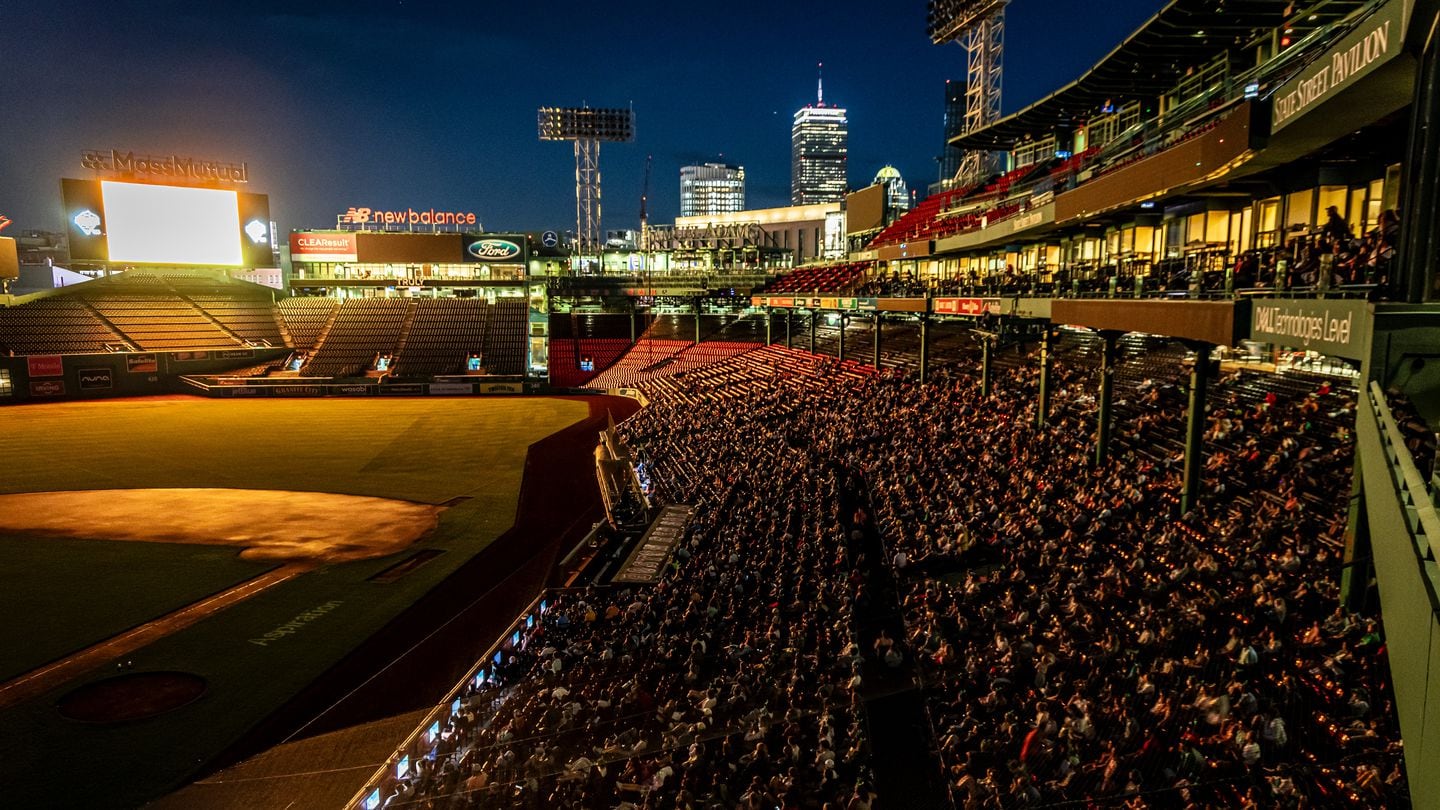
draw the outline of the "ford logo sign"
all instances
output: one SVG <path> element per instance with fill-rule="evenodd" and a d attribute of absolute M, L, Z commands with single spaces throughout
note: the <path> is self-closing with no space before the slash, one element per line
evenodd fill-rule
<path fill-rule="evenodd" d="M 495 261 L 510 259 L 518 256 L 521 252 L 520 246 L 511 241 L 495 239 L 487 239 L 474 242 L 468 246 L 467 251 L 476 258 L 484 260 Z"/>

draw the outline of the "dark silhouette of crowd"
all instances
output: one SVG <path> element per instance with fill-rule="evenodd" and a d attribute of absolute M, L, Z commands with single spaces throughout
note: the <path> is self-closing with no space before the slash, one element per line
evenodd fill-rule
<path fill-rule="evenodd" d="M 1227 374 L 1210 392 L 1206 494 L 1189 514 L 1178 514 L 1180 458 L 1174 442 L 1184 423 L 1184 367 L 1173 361 L 1119 377 L 1115 450 L 1103 464 L 1094 463 L 1095 381 L 1094 357 L 1080 342 L 1059 351 L 1050 420 L 1037 428 L 1034 357 L 1003 352 L 991 397 L 981 397 L 973 358 L 951 363 L 924 385 L 900 371 L 868 374 L 799 352 L 810 372 L 727 361 L 734 375 L 681 399 L 669 386 L 649 390 L 651 404 L 619 430 L 649 461 L 658 501 L 692 504 L 697 515 L 661 582 L 653 586 L 551 592 L 548 609 L 499 663 L 461 697 L 459 709 L 385 805 L 431 807 L 864 808 L 881 806 L 867 716 L 867 688 L 899 671 L 924 691 L 934 766 L 956 808 L 1035 807 L 1081 800 L 1135 808 L 1401 806 L 1408 802 L 1379 621 L 1341 608 L 1338 596 L 1355 395 L 1348 381 L 1311 375 Z M 903 632 L 891 634 L 856 620 L 873 607 L 882 579 L 898 583 Z"/>

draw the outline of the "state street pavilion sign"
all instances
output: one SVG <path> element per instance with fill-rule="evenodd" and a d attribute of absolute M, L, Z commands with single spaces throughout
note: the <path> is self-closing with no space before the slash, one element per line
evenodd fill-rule
<path fill-rule="evenodd" d="M 1390 0 L 1293 79 L 1281 86 L 1273 95 L 1272 133 L 1278 132 L 1317 106 L 1355 83 L 1399 54 L 1403 47 L 1403 1 Z"/>

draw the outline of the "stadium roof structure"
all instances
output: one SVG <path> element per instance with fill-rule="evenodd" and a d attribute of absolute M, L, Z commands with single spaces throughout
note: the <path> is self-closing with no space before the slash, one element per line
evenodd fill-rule
<path fill-rule="evenodd" d="M 981 129 L 954 137 L 949 143 L 962 149 L 1006 150 L 1029 134 L 1041 133 L 1081 121 L 1110 100 L 1118 107 L 1122 102 L 1139 98 L 1153 98 L 1173 90 L 1189 69 L 1220 53 L 1231 52 L 1235 60 L 1243 60 L 1243 50 L 1276 29 L 1291 25 L 1311 29 L 1339 21 L 1370 4 L 1371 0 L 1321 0 L 1309 3 L 1296 3 L 1291 0 L 1172 0 L 1084 74 L 1053 93 Z"/>

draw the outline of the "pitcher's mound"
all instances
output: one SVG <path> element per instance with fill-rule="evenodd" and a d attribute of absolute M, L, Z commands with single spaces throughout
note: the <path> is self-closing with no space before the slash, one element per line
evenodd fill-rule
<path fill-rule="evenodd" d="M 63 716 L 79 721 L 95 723 L 115 723 L 157 716 L 193 702 L 204 694 L 207 686 L 205 679 L 193 674 L 182 672 L 142 672 L 126 674 L 91 683 L 74 690 L 60 699 L 58 709 Z"/>
<path fill-rule="evenodd" d="M 442 507 L 383 498 L 314 492 L 205 488 L 62 491 L 0 495 L 0 531 L 33 533 L 88 539 L 240 546 L 243 559 L 329 563 L 381 557 L 403 550 L 435 529 Z"/>

